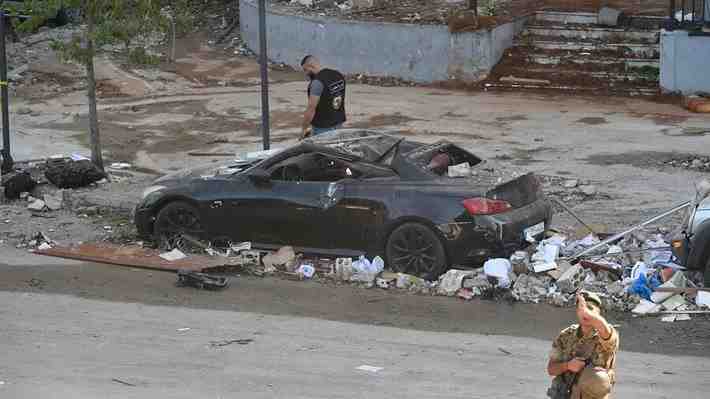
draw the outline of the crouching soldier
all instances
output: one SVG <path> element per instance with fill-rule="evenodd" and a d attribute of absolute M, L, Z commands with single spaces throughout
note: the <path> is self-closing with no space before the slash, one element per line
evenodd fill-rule
<path fill-rule="evenodd" d="M 606 321 L 602 314 L 602 302 L 596 294 L 582 291 L 577 297 L 577 306 L 576 313 L 579 324 L 574 324 L 563 330 L 554 341 L 547 368 L 550 375 L 554 377 L 551 387 L 548 391 L 548 397 L 555 399 L 606 399 L 610 398 L 611 389 L 615 382 L 615 358 L 619 345 L 619 339 L 617 331 Z"/>

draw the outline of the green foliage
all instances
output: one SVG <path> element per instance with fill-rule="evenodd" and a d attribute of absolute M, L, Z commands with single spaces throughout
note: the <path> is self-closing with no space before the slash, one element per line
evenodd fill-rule
<path fill-rule="evenodd" d="M 488 0 L 483 2 L 483 14 L 489 16 L 493 16 L 497 15 L 498 9 L 498 7 L 497 0 Z"/>
<path fill-rule="evenodd" d="M 128 63 L 136 65 L 158 65 L 160 62 L 160 57 L 156 55 L 149 54 L 145 49 L 141 47 L 137 47 L 129 51 L 128 58 Z"/>
<path fill-rule="evenodd" d="M 128 55 L 130 44 L 137 38 L 157 32 L 165 32 L 169 26 L 166 15 L 162 14 L 160 1 L 155 0 L 31 0 L 25 2 L 26 6 L 24 12 L 31 16 L 19 28 L 26 31 L 36 29 L 55 15 L 62 8 L 78 9 L 85 23 L 91 18 L 94 23 L 93 33 L 86 28 L 81 35 L 63 43 L 53 43 L 53 48 L 58 51 L 62 59 L 86 63 L 88 57 L 96 55 L 88 50 L 86 44 L 90 39 L 95 49 L 104 45 L 122 43 Z"/>

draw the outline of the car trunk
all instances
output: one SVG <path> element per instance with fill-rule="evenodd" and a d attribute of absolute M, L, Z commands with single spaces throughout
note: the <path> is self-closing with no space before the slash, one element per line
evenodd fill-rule
<path fill-rule="evenodd" d="M 407 156 L 429 173 L 441 176 L 443 181 L 459 186 L 469 186 L 480 192 L 485 192 L 485 198 L 505 200 L 514 208 L 519 208 L 535 202 L 541 195 L 541 186 L 537 177 L 532 173 L 522 174 L 517 168 L 505 167 L 493 161 L 483 160 L 458 146 L 447 142 L 441 142 L 430 145 L 423 145 L 410 151 Z M 459 177 L 450 177 L 448 170 L 454 169 L 463 164 L 468 164 L 468 168 L 464 166 L 463 171 L 455 175 Z"/>

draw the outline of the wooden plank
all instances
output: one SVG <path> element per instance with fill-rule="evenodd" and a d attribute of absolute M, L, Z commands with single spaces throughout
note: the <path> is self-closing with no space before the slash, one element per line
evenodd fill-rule
<path fill-rule="evenodd" d="M 186 258 L 174 261 L 168 261 L 159 257 L 161 252 L 157 250 L 135 246 L 122 246 L 105 243 L 85 243 L 80 245 L 66 246 L 58 246 L 45 250 L 34 250 L 36 254 L 82 261 L 122 266 L 168 271 L 187 270 L 199 272 L 210 268 L 230 265 L 230 258 L 212 257 L 200 255 L 190 255 Z"/>

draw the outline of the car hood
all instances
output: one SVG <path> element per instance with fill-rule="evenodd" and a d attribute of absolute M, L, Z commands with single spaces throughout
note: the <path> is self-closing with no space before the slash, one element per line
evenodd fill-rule
<path fill-rule="evenodd" d="M 154 184 L 159 185 L 174 184 L 178 184 L 195 179 L 204 179 L 213 178 L 218 176 L 231 175 L 241 173 L 252 166 L 259 161 L 244 161 L 238 160 L 227 163 L 203 165 L 198 167 L 188 168 L 163 176 L 155 180 Z"/>

